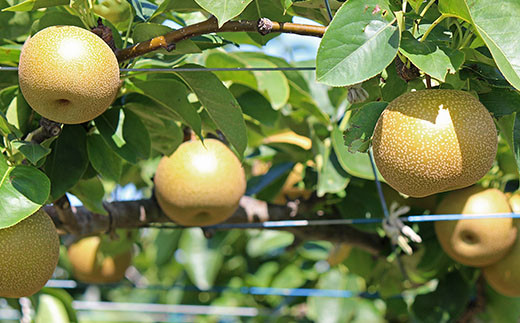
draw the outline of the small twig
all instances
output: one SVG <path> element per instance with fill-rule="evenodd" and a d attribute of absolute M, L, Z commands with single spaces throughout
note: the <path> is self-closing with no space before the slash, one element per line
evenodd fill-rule
<path fill-rule="evenodd" d="M 427 74 L 425 74 L 426 85 L 427 89 L 431 89 L 432 87 L 432 85 L 431 76 L 430 76 Z"/>
<path fill-rule="evenodd" d="M 205 21 L 172 31 L 168 33 L 134 45 L 116 52 L 116 56 L 120 62 L 128 60 L 162 48 L 172 48 L 172 45 L 182 40 L 188 39 L 200 35 L 218 32 L 257 32 L 263 35 L 274 32 L 289 33 L 319 37 L 323 36 L 326 27 L 291 23 L 274 22 L 264 17 L 258 21 L 240 20 L 227 22 L 219 28 L 217 18 L 211 17 Z"/>

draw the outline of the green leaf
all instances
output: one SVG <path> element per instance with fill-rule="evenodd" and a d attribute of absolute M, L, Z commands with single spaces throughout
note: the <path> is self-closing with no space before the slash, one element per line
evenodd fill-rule
<path fill-rule="evenodd" d="M 511 113 L 513 114 L 503 116 L 498 120 L 497 124 L 500 130 L 501 135 L 503 136 L 507 143 L 510 149 L 513 153 L 516 162 L 517 168 L 520 172 L 520 118 L 518 112 Z"/>
<path fill-rule="evenodd" d="M 449 73 L 453 74 L 459 69 L 464 61 L 464 53 L 460 51 L 438 46 L 433 42 L 428 40 L 421 42 L 414 38 L 410 32 L 406 31 L 402 34 L 401 44 L 400 48 L 402 53 L 416 66 L 421 70 L 432 77 L 441 81 L 444 82 L 447 74 Z"/>
<path fill-rule="evenodd" d="M 460 271 L 455 270 L 447 274 L 439 283 L 435 291 L 430 293 L 417 295 L 412 306 L 413 312 L 418 320 L 422 322 L 450 322 L 456 320 L 465 308 L 470 299 L 472 288 L 465 279 L 461 276 Z"/>
<path fill-rule="evenodd" d="M 59 198 L 80 180 L 88 165 L 88 160 L 86 138 L 86 132 L 83 126 L 79 125 L 65 125 L 59 137 L 55 140 L 51 146 L 52 152 L 48 157 L 43 167 L 45 172 L 51 181 L 51 199 L 54 200 Z"/>
<path fill-rule="evenodd" d="M 137 115 L 128 109 L 110 109 L 94 120 L 95 124 L 103 138 L 112 149 L 121 157 L 129 162 L 134 164 L 141 160 L 147 159 L 150 156 L 151 146 L 150 138 L 147 130 L 143 123 Z"/>
<path fill-rule="evenodd" d="M 202 105 L 213 121 L 222 132 L 226 138 L 235 149 L 239 159 L 242 159 L 243 154 L 247 145 L 247 137 L 245 124 L 239 104 L 231 93 L 213 73 L 207 72 L 176 72 L 184 80 L 197 96 Z M 199 67 L 198 65 L 190 64 L 182 66 L 186 68 Z"/>
<path fill-rule="evenodd" d="M 152 23 L 140 23 L 134 27 L 132 37 L 135 43 L 140 42 L 146 41 L 155 37 L 164 35 L 174 30 L 164 25 Z M 159 50 L 158 52 L 168 55 L 174 55 L 196 53 L 202 53 L 201 49 L 197 46 L 193 40 L 187 39 L 175 43 L 175 48 L 170 51 L 166 51 L 166 49 Z M 153 55 L 155 55 L 155 51 Z"/>
<path fill-rule="evenodd" d="M 2 45 L 4 46 L 0 46 L 0 62 L 5 63 L 9 62 L 10 63 L 18 63 L 20 54 L 22 49 L 18 46 L 12 45 Z"/>
<path fill-rule="evenodd" d="M 7 121 L 12 125 L 24 133 L 28 132 L 33 115 L 34 112 L 25 99 L 20 91 L 18 91 L 16 98 L 12 101 L 7 110 L 6 115 Z"/>
<path fill-rule="evenodd" d="M 352 318 L 356 317 L 356 312 L 358 309 L 358 302 L 356 298 L 326 297 L 312 296 L 306 301 L 309 307 L 310 317 L 317 322 L 351 322 Z M 321 275 L 316 286 L 320 289 L 350 291 L 354 295 L 361 292 L 363 288 L 362 280 L 358 277 L 350 273 L 346 273 L 334 268 Z"/>
<path fill-rule="evenodd" d="M 520 89 L 520 64 L 518 63 L 520 59 L 520 42 L 516 28 L 520 14 L 520 2 L 513 0 L 507 0 L 501 1 L 499 5 L 490 1 L 480 0 L 465 0 L 473 24 L 476 30 L 488 47 L 498 67 L 505 77 L 516 89 Z"/>
<path fill-rule="evenodd" d="M 183 120 L 185 124 L 189 126 L 199 137 L 202 137 L 201 128 L 201 119 L 197 112 L 187 99 L 188 91 L 184 84 L 175 80 L 165 79 L 160 80 L 152 80 L 140 82 L 135 82 L 135 84 L 142 92 L 142 93 L 161 105 L 165 108 L 173 112 Z"/>
<path fill-rule="evenodd" d="M 0 228 L 8 227 L 16 224 L 37 211 L 42 205 L 46 203 L 50 190 L 50 182 L 46 175 L 36 168 L 29 166 L 22 165 L 16 166 L 9 166 L 4 156 L 0 153 L 0 202 L 0 214 L 3 214 L 0 218 Z"/>
<path fill-rule="evenodd" d="M 248 241 L 246 246 L 246 250 L 247 254 L 251 257 L 257 257 L 275 253 L 275 251 L 280 251 L 280 249 L 286 248 L 292 244 L 294 240 L 294 236 L 292 233 L 279 231 L 267 230 L 262 230 L 254 233 Z"/>
<path fill-rule="evenodd" d="M 323 163 L 318 171 L 317 196 L 321 197 L 328 193 L 339 193 L 343 191 L 350 181 L 350 177 L 343 169 L 339 163 L 336 155 L 331 146 L 330 139 L 327 138 L 324 143 L 318 143 L 319 154 L 323 157 Z"/>
<path fill-rule="evenodd" d="M 327 29 L 322 39 L 316 59 L 317 67 L 316 73 L 318 81 L 331 86 L 343 86 L 352 85 L 366 80 L 376 75 L 392 62 L 398 51 L 400 34 L 397 26 L 392 25 L 395 21 L 393 14 L 389 9 L 385 0 L 352 0 L 345 3 L 337 12 Z"/>
<path fill-rule="evenodd" d="M 65 5 L 69 5 L 69 0 L 27 0 L 12 6 L 2 9 L 2 11 L 31 11 L 36 10 L 42 8 L 46 8 L 56 6 Z"/>
<path fill-rule="evenodd" d="M 174 120 L 178 119 L 176 114 L 148 97 L 137 93 L 131 93 L 125 97 L 125 108 L 129 109 L 139 116 L 147 129 L 151 140 L 151 146 L 152 150 L 168 156 L 172 154 L 183 141 L 183 131 Z"/>
<path fill-rule="evenodd" d="M 387 102 L 371 102 L 366 104 L 362 107 L 352 116 L 348 122 L 348 126 L 344 133 L 344 140 L 345 144 L 348 148 L 349 152 L 366 152 L 369 147 L 371 138 L 376 124 L 381 114 L 388 104 Z"/>
<path fill-rule="evenodd" d="M 83 204 L 87 209 L 95 213 L 104 215 L 108 215 L 108 213 L 103 206 L 103 200 L 105 193 L 103 185 L 98 177 L 94 176 L 93 178 L 78 181 L 76 185 L 70 189 L 70 192 L 76 196 Z"/>
<path fill-rule="evenodd" d="M 132 5 L 135 11 L 137 17 L 143 21 L 147 21 L 151 18 L 154 13 L 158 8 L 159 7 L 155 4 L 149 1 L 145 0 L 129 0 L 129 1 Z"/>
<path fill-rule="evenodd" d="M 52 151 L 48 148 L 44 147 L 37 143 L 18 140 L 12 142 L 13 147 L 20 151 L 33 165 L 36 165 L 39 160 L 48 155 Z"/>
<path fill-rule="evenodd" d="M 350 152 L 345 145 L 343 135 L 337 127 L 334 127 L 331 134 L 332 145 L 337 156 L 339 162 L 343 169 L 350 175 L 369 180 L 375 180 L 368 153 Z M 384 182 L 382 175 L 377 171 L 379 181 Z"/>
<path fill-rule="evenodd" d="M 247 67 L 245 62 L 236 55 L 232 53 L 213 52 L 206 57 L 205 65 L 209 68 L 232 68 Z M 232 81 L 235 83 L 239 83 L 250 87 L 251 88 L 256 89 L 258 85 L 255 75 L 251 72 L 247 71 L 218 71 L 214 73 L 223 81 Z"/>
<path fill-rule="evenodd" d="M 288 81 L 283 72 L 279 71 L 255 71 L 254 74 L 258 83 L 258 90 L 266 95 L 269 99 L 274 108 L 278 110 L 286 104 L 289 98 L 289 92 L 290 90 Z M 255 67 L 259 68 L 270 67 L 274 68 L 277 66 L 266 59 L 248 59 L 247 63 L 248 67 Z"/>
<path fill-rule="evenodd" d="M 222 245 L 226 233 L 220 232 L 210 239 L 205 238 L 203 232 L 200 228 L 192 228 L 183 230 L 178 247 L 183 251 L 184 266 L 192 282 L 201 290 L 206 290 L 212 287 L 219 272 L 223 264 L 224 257 L 219 249 Z"/>
<path fill-rule="evenodd" d="M 252 0 L 195 0 L 201 7 L 213 15 L 218 19 L 218 26 L 221 27 L 224 23 L 240 14 L 247 6 Z"/>
<path fill-rule="evenodd" d="M 494 291 L 488 284 L 485 289 L 485 293 L 486 305 L 484 310 L 485 318 L 483 321 L 492 322 L 501 322 L 499 323 L 516 322 L 520 317 L 520 298 L 516 297 L 508 297 L 500 294 Z"/>
<path fill-rule="evenodd" d="M 511 89 L 493 88 L 491 89 L 493 90 L 487 93 L 479 94 L 479 100 L 493 115 L 497 119 L 509 114 L 520 111 L 520 93 Z"/>
<path fill-rule="evenodd" d="M 243 113 L 259 121 L 263 125 L 273 127 L 278 119 L 279 113 L 274 110 L 273 109 L 270 103 L 263 95 L 252 89 L 238 84 L 235 84 L 230 87 L 231 91 L 236 98 L 242 109 Z"/>
<path fill-rule="evenodd" d="M 439 0 L 438 8 L 441 13 L 447 15 L 457 17 L 471 23 L 471 18 L 465 0 Z"/>
<path fill-rule="evenodd" d="M 46 11 L 41 18 L 35 21 L 31 28 L 31 33 L 34 34 L 39 31 L 46 28 L 51 26 L 62 25 L 70 25 L 79 27 L 84 28 L 84 25 L 80 18 L 71 14 L 67 12 L 53 11 Z"/>
<path fill-rule="evenodd" d="M 296 288 L 300 287 L 304 284 L 306 280 L 303 272 L 297 265 L 293 264 L 289 264 L 289 265 L 276 275 L 271 283 L 271 287 L 276 288 Z"/>
<path fill-rule="evenodd" d="M 109 180 L 118 182 L 122 172 L 122 160 L 107 144 L 99 134 L 92 134 L 87 137 L 87 150 L 89 159 L 92 166 L 100 175 Z"/>

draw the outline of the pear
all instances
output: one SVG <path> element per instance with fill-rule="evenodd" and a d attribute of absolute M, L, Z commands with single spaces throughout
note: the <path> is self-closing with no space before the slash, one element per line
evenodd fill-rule
<path fill-rule="evenodd" d="M 245 172 L 236 156 L 226 145 L 215 139 L 205 139 L 204 144 L 199 141 L 193 141 L 182 143 L 171 156 L 162 158 L 159 164 L 154 178 L 155 188 L 155 196 L 163 212 L 176 223 L 186 226 L 206 226 L 216 224 L 224 221 L 232 215 L 238 207 L 240 199 L 245 192 L 246 186 Z"/>
<path fill-rule="evenodd" d="M 412 197 L 423 197 L 437 193 L 466 187 L 475 183 L 489 171 L 495 158 L 498 143 L 496 127 L 489 112 L 477 99 L 467 92 L 456 90 L 436 89 L 405 93 L 394 100 L 388 105 L 379 118 L 375 128 L 372 142 L 374 159 L 378 169 L 387 183 L 399 192 Z"/>
<path fill-rule="evenodd" d="M 55 227 L 50 217 L 41 209 L 36 212 L 15 225 L 0 230 L 0 297 L 18 298 L 31 296 L 42 288 L 51 277 L 58 263 L 60 241 Z"/>
<path fill-rule="evenodd" d="M 498 218 L 466 219 L 451 221 L 435 221 L 435 232 L 440 243 L 445 252 L 453 259 L 465 265 L 477 267 L 487 266 L 498 261 L 508 253 L 516 240 L 517 230 L 511 217 Z M 493 188 L 485 189 L 477 185 L 464 189 L 451 192 L 444 197 L 437 209 L 436 214 L 456 214 L 469 215 L 511 213 L 507 198 L 503 192 Z"/>
<path fill-rule="evenodd" d="M 61 123 L 72 124 L 82 123 L 93 119 L 103 113 L 113 102 L 120 86 L 119 69 L 118 62 L 112 50 L 100 37 L 90 31 L 74 26 L 51 26 L 40 31 L 26 41 L 21 52 L 18 72 L 20 88 L 24 97 L 32 108 L 45 118 Z"/>

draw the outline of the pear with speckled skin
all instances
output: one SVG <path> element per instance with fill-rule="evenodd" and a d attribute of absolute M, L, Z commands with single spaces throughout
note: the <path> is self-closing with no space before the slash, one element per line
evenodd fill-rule
<path fill-rule="evenodd" d="M 475 97 L 465 91 L 437 89 L 416 91 L 403 94 L 390 103 L 380 116 L 375 128 L 372 142 L 374 159 L 380 172 L 388 184 L 401 193 L 414 197 L 422 197 L 437 193 L 466 187 L 475 183 L 489 171 L 496 155 L 498 141 L 496 128 L 490 113 Z"/>
<path fill-rule="evenodd" d="M 42 209 L 32 215 L 11 227 L 0 229 L 0 297 L 17 298 L 31 296 L 42 288 L 51 277 L 57 265 L 59 254 L 59 238 L 55 227 L 51 219 Z"/>
<path fill-rule="evenodd" d="M 182 143 L 171 156 L 162 158 L 159 164 L 154 178 L 156 198 L 163 212 L 176 223 L 186 226 L 204 226 L 213 225 L 224 221 L 232 215 L 238 207 L 240 199 L 245 192 L 246 186 L 245 174 L 240 162 L 230 149 L 221 142 L 215 139 L 205 139 L 203 144 L 199 141 L 193 141 Z"/>
<path fill-rule="evenodd" d="M 99 36 L 87 30 L 73 26 L 51 26 L 40 31 L 26 41 L 20 54 L 19 71 L 19 84 L 24 97 L 32 108 L 45 118 L 58 122 L 68 124 L 77 124 L 91 120 L 103 113 L 113 102 L 117 94 L 120 84 L 120 78 L 118 62 L 112 50 Z"/>
<path fill-rule="evenodd" d="M 437 238 L 444 251 L 454 260 L 467 266 L 482 267 L 495 263 L 505 256 L 511 249 L 516 240 L 517 234 L 517 229 L 514 225 L 512 218 L 508 217 L 473 219 L 464 219 L 464 216 L 484 214 L 508 214 L 512 212 L 506 195 L 498 189 L 490 188 L 486 189 L 479 186 L 473 186 L 448 193 L 437 207 L 436 214 L 463 214 L 463 219 L 453 221 L 436 221 L 434 226 Z"/>

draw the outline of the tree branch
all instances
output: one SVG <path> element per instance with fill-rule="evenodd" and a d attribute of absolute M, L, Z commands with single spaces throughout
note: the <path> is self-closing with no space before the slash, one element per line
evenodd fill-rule
<path fill-rule="evenodd" d="M 84 207 L 71 207 L 66 200 L 59 200 L 53 205 L 44 206 L 45 211 L 51 216 L 60 234 L 69 234 L 79 237 L 109 233 L 115 229 L 132 229 L 153 226 L 160 223 L 171 223 L 170 219 L 164 215 L 154 198 L 141 200 L 112 202 L 104 205 L 109 215 L 104 215 L 91 212 Z M 324 240 L 347 243 L 361 248 L 375 255 L 381 254 L 388 249 L 388 242 L 384 239 L 375 234 L 363 232 L 350 226 L 332 226 L 276 228 L 294 233 L 297 237 L 303 240 Z M 280 221 L 285 220 L 323 218 L 315 215 L 306 215 L 303 208 L 298 209 L 294 203 L 287 206 L 271 204 L 245 196 L 241 199 L 239 209 L 224 223 L 229 224 L 252 223 L 271 221 Z M 226 230 L 226 228 L 215 228 L 209 227 L 208 230 Z"/>
<path fill-rule="evenodd" d="M 174 50 L 176 42 L 209 33 L 220 32 L 258 32 L 263 35 L 274 32 L 289 33 L 319 37 L 323 36 L 326 27 L 300 24 L 273 22 L 266 18 L 263 18 L 257 21 L 240 20 L 227 22 L 219 28 L 217 19 L 214 16 L 205 21 L 172 31 L 168 33 L 134 45 L 124 49 L 116 51 L 116 56 L 119 62 L 128 60 L 162 48 L 169 50 Z"/>

